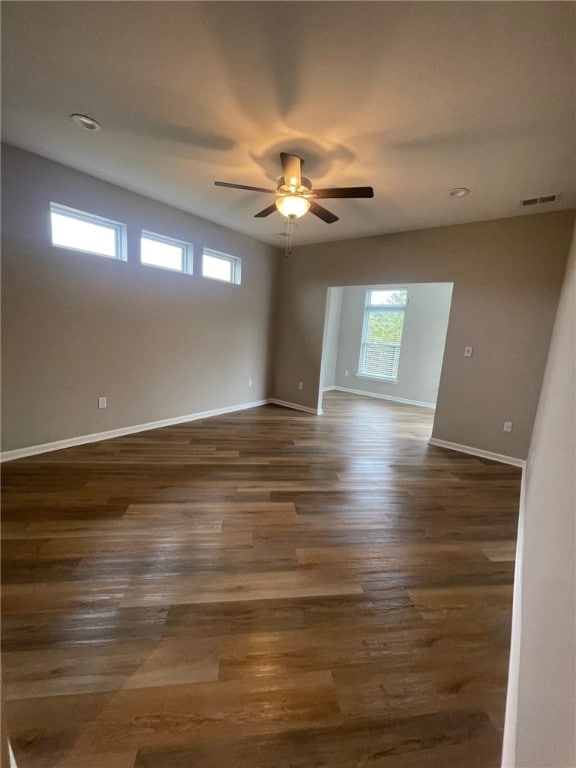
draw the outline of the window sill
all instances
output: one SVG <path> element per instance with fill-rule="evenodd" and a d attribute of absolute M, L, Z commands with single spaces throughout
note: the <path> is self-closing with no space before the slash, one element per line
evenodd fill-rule
<path fill-rule="evenodd" d="M 398 378 L 392 378 L 380 376 L 369 375 L 359 373 L 355 374 L 355 378 L 385 383 L 389 383 L 398 384 Z"/>

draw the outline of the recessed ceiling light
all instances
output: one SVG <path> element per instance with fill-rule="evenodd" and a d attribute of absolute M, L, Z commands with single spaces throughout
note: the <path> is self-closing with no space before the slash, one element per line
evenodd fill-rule
<path fill-rule="evenodd" d="M 453 197 L 462 197 L 466 196 L 470 194 L 470 189 L 464 187 L 460 187 L 458 188 L 454 188 L 449 191 L 449 195 Z"/>
<path fill-rule="evenodd" d="M 96 132 L 101 130 L 101 126 L 95 119 L 85 115 L 77 113 L 70 114 L 71 121 L 76 125 L 84 130 L 89 131 Z"/>

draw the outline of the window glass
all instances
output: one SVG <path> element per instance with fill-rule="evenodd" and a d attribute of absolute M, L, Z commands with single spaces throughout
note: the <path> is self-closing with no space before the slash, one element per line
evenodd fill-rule
<path fill-rule="evenodd" d="M 405 306 L 407 297 L 407 290 L 372 290 L 368 293 L 370 294 L 369 304 L 372 306 L 382 305 L 401 306 Z"/>
<path fill-rule="evenodd" d="M 184 271 L 185 263 L 185 256 L 186 248 L 185 244 L 149 236 L 143 234 L 141 238 L 141 263 L 148 265 L 174 270 Z"/>
<path fill-rule="evenodd" d="M 94 215 L 65 208 L 51 203 L 51 217 L 52 245 L 114 258 L 123 258 L 120 248 L 123 225 L 103 219 Z"/>
<path fill-rule="evenodd" d="M 232 265 L 230 261 L 217 257 L 205 254 L 203 258 L 203 276 L 215 279 L 224 280 L 230 282 L 232 281 Z"/>
<path fill-rule="evenodd" d="M 241 261 L 236 257 L 223 254 L 205 249 L 203 253 L 202 262 L 202 276 L 209 278 L 233 283 L 240 284 L 240 275 Z"/>

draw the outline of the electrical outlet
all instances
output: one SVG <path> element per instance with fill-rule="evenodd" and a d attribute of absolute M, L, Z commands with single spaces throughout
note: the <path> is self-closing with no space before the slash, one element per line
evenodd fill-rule
<path fill-rule="evenodd" d="M 303 390 L 304 386 L 303 382 L 301 380 L 298 384 L 298 388 L 299 390 Z"/>
<path fill-rule="evenodd" d="M 253 387 L 253 383 L 254 383 L 252 378 L 249 378 L 248 381 L 248 387 Z"/>
<path fill-rule="evenodd" d="M 98 407 L 99 409 L 103 409 L 107 407 L 107 398 L 105 397 L 99 397 L 98 400 Z"/>
<path fill-rule="evenodd" d="M 464 356 L 467 357 L 471 357 L 473 353 L 473 347 L 471 346 L 466 346 L 464 352 Z"/>
<path fill-rule="evenodd" d="M 345 370 L 345 377 L 349 377 L 349 370 Z"/>
<path fill-rule="evenodd" d="M 505 421 L 503 427 L 503 431 L 508 433 L 512 432 L 512 422 L 510 421 Z"/>

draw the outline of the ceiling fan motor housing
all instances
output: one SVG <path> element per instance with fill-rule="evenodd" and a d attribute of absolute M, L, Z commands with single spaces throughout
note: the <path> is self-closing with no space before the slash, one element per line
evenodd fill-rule
<path fill-rule="evenodd" d="M 312 189 L 312 182 L 307 178 L 301 175 L 301 183 L 298 188 L 294 188 L 284 183 L 284 176 L 279 176 L 277 182 L 277 192 L 280 194 L 308 194 Z"/>

